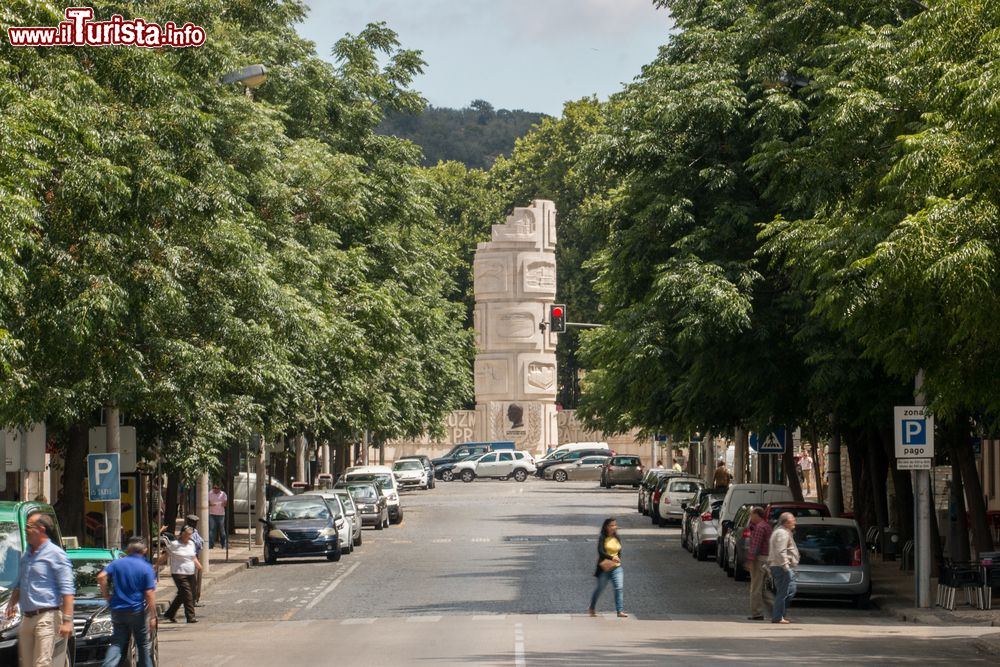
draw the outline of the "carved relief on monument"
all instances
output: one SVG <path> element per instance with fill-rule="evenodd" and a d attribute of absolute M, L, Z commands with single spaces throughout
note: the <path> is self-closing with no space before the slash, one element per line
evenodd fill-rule
<path fill-rule="evenodd" d="M 523 402 L 514 401 L 510 402 L 497 401 L 489 403 L 489 440 L 510 440 L 515 442 L 518 449 L 535 450 L 542 441 L 543 430 L 542 407 L 540 403 L 531 401 Z"/>
<path fill-rule="evenodd" d="M 509 295 L 512 288 L 511 274 L 512 260 L 511 256 L 504 254 L 497 253 L 493 254 L 477 255 L 474 261 L 474 291 L 477 297 L 484 294 L 498 294 Z"/>
<path fill-rule="evenodd" d="M 556 265 L 554 256 L 550 253 L 521 254 L 520 261 L 521 287 L 523 292 L 534 294 L 540 293 L 554 296 L 556 291 Z"/>
<path fill-rule="evenodd" d="M 477 397 L 483 395 L 506 395 L 509 390 L 509 363 L 507 358 L 477 358 L 475 362 L 474 391 Z"/>
<path fill-rule="evenodd" d="M 545 230 L 543 247 L 547 250 L 554 250 L 557 241 L 556 230 L 556 211 L 552 202 L 545 202 L 545 212 L 544 216 L 545 220 Z"/>
<path fill-rule="evenodd" d="M 520 386 L 524 395 L 539 399 L 546 397 L 556 398 L 557 386 L 556 360 L 554 354 L 518 354 L 519 371 L 521 379 Z"/>
<path fill-rule="evenodd" d="M 473 314 L 473 332 L 475 349 L 480 350 L 484 349 L 485 342 L 485 338 L 483 334 L 485 322 L 485 305 L 477 304 L 474 309 Z"/>
<path fill-rule="evenodd" d="M 520 340 L 530 340 L 539 332 L 535 315 L 527 310 L 508 310 L 497 314 L 494 324 L 498 338 Z"/>

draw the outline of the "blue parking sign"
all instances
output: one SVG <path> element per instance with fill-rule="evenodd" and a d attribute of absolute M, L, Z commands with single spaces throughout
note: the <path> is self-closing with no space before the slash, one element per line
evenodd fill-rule
<path fill-rule="evenodd" d="M 121 500 L 119 453 L 88 454 L 89 499 L 93 502 Z"/>
<path fill-rule="evenodd" d="M 897 459 L 930 459 L 934 457 L 934 422 L 933 415 L 929 414 L 924 406 L 894 406 L 894 417 L 895 453 Z"/>

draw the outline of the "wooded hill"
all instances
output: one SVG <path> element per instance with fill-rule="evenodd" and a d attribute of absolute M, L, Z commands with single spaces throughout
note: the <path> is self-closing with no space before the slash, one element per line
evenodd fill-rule
<path fill-rule="evenodd" d="M 528 133 L 532 127 L 546 118 L 545 114 L 517 110 L 497 109 L 484 100 L 474 100 L 469 107 L 461 109 L 428 106 L 421 113 L 388 112 L 376 133 L 407 139 L 422 147 L 424 154 L 423 166 L 432 166 L 441 161 L 457 160 L 470 168 L 489 169 L 498 156 L 511 154 L 516 139 Z"/>

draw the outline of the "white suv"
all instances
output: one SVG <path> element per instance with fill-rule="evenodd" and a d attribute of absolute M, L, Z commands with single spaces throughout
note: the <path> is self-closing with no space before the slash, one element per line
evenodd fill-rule
<path fill-rule="evenodd" d="M 501 450 L 487 453 L 475 458 L 459 462 L 452 470 L 455 476 L 460 478 L 465 482 L 471 482 L 477 477 L 488 477 L 498 479 L 507 479 L 512 478 L 521 483 L 536 470 L 533 457 L 528 452 L 508 450 Z"/>

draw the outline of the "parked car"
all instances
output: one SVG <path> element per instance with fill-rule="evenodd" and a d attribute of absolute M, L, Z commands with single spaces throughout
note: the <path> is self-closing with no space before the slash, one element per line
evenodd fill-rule
<path fill-rule="evenodd" d="M 339 540 L 342 554 L 349 554 L 353 552 L 354 544 L 354 520 L 348 515 L 347 508 L 339 495 L 334 490 L 312 490 L 298 495 L 299 498 L 313 496 L 320 497 L 326 500 L 330 505 L 332 510 L 336 510 L 339 515 L 344 517 L 343 524 L 339 531 Z"/>
<path fill-rule="evenodd" d="M 338 516 L 335 509 L 339 504 L 330 505 L 323 497 L 303 495 L 277 497 L 272 503 L 266 519 L 260 519 L 266 528 L 264 543 L 264 559 L 267 564 L 275 564 L 280 557 L 324 556 L 331 561 L 339 561 L 341 557 L 339 534 L 346 520 L 342 514 Z"/>
<path fill-rule="evenodd" d="M 392 469 L 387 466 L 372 465 L 370 466 L 359 466 L 348 468 L 343 476 L 346 481 L 377 481 L 380 489 L 386 498 L 390 522 L 399 524 L 404 519 L 399 494 L 399 487 Z"/>
<path fill-rule="evenodd" d="M 433 489 L 435 486 L 435 466 L 429 457 L 421 454 L 422 455 L 412 455 L 400 457 L 397 461 L 409 460 L 414 459 L 419 460 L 427 472 L 429 483 L 429 488 Z"/>
<path fill-rule="evenodd" d="M 334 487 L 334 491 L 346 490 L 352 497 L 362 518 L 362 525 L 370 525 L 377 530 L 382 530 L 389 525 L 389 518 L 387 501 L 378 484 L 374 482 L 367 482 L 363 481 L 349 482 L 345 480 L 339 480 Z"/>
<path fill-rule="evenodd" d="M 353 497 L 347 489 L 332 489 L 333 493 L 337 494 L 344 508 L 346 516 L 350 520 L 352 527 L 351 535 L 352 545 L 355 547 L 361 546 L 363 541 L 362 532 L 363 523 L 361 513 Z"/>
<path fill-rule="evenodd" d="M 599 480 L 604 466 L 608 459 L 609 454 L 585 456 L 575 460 L 563 462 L 546 468 L 544 472 L 545 478 L 554 480 L 558 482 L 564 482 L 570 480 Z"/>
<path fill-rule="evenodd" d="M 684 477 L 690 479 L 695 479 L 684 473 L 678 473 L 675 471 L 668 471 L 667 474 L 658 477 L 650 495 L 648 500 L 649 514 L 653 525 L 661 525 L 660 508 L 661 498 L 665 493 L 669 482 L 673 479 L 679 477 Z"/>
<path fill-rule="evenodd" d="M 35 511 L 41 511 L 51 518 L 55 527 L 54 534 L 49 537 L 56 545 L 62 547 L 63 543 L 58 521 L 50 505 L 36 502 L 22 502 L 0 501 L 0 610 L 6 610 L 13 585 L 18 579 L 21 555 L 24 547 L 27 543 L 25 528 L 27 517 Z M 14 618 L 8 619 L 0 617 L 0 665 L 18 665 L 17 647 L 19 626 L 23 619 L 19 606 L 16 606 Z M 53 665 L 72 665 L 75 660 L 75 636 L 67 640 L 57 635 L 54 644 Z"/>
<path fill-rule="evenodd" d="M 804 502 L 795 502 L 781 501 L 768 504 L 764 509 L 765 517 L 773 526 L 777 524 L 779 516 L 784 512 L 788 512 L 799 518 L 808 518 L 827 517 L 831 516 L 829 509 L 824 503 Z"/>
<path fill-rule="evenodd" d="M 587 456 L 602 456 L 606 458 L 612 455 L 611 451 L 607 448 L 593 447 L 588 448 L 566 449 L 552 453 L 549 458 L 536 462 L 536 477 L 545 478 L 545 471 L 549 468 L 553 466 L 576 461 Z"/>
<path fill-rule="evenodd" d="M 738 509 L 730 528 L 726 533 L 725 553 L 727 554 L 724 566 L 727 575 L 738 581 L 744 581 L 749 577 L 744 567 L 748 551 L 751 532 L 750 523 L 751 509 L 756 506 L 752 504 L 745 504 Z"/>
<path fill-rule="evenodd" d="M 689 542 L 692 547 L 692 553 L 694 557 L 701 561 L 707 560 L 710 554 L 717 549 L 718 531 L 718 519 L 724 496 L 717 494 L 704 495 L 691 524 L 691 535 Z"/>
<path fill-rule="evenodd" d="M 725 564 L 727 555 L 725 551 L 725 537 L 737 510 L 744 504 L 752 504 L 764 506 L 772 502 L 793 500 L 791 489 L 784 485 L 749 483 L 747 484 L 733 484 L 729 486 L 721 509 L 719 522 L 720 528 L 719 547 L 716 551 L 717 564 L 722 568 Z"/>
<path fill-rule="evenodd" d="M 416 487 L 426 489 L 430 488 L 432 477 L 419 459 L 403 459 L 394 462 L 392 468 L 393 473 L 400 488 Z"/>
<path fill-rule="evenodd" d="M 618 484 L 629 484 L 637 488 L 643 477 L 644 469 L 639 456 L 623 455 L 609 457 L 602 469 L 600 481 L 602 487 L 611 488 Z"/>
<path fill-rule="evenodd" d="M 76 591 L 74 607 L 75 667 L 98 667 L 102 665 L 111 644 L 112 632 L 111 612 L 108 604 L 101 594 L 96 576 L 111 562 L 126 555 L 121 550 L 113 549 L 82 548 L 65 550 L 74 570 L 75 587 Z M 118 667 L 133 667 L 137 662 L 135 645 L 131 641 Z M 150 651 L 154 665 L 158 663 L 158 636 L 155 626 L 149 633 Z"/>
<path fill-rule="evenodd" d="M 481 452 L 474 454 L 470 454 L 459 460 L 435 465 L 435 476 L 440 480 L 448 482 L 453 481 L 456 477 L 454 470 L 455 466 L 464 461 L 468 461 L 483 456 L 489 452 Z"/>
<path fill-rule="evenodd" d="M 443 464 L 457 462 L 472 455 L 486 453 L 501 450 L 515 450 L 515 443 L 507 441 L 498 441 L 496 442 L 477 442 L 463 443 L 455 446 L 447 453 L 443 456 L 432 460 L 432 464 L 436 467 Z"/>
<path fill-rule="evenodd" d="M 581 442 L 565 443 L 557 447 L 552 451 L 547 453 L 543 460 L 561 460 L 564 456 L 570 452 L 582 450 L 603 450 L 611 454 L 610 448 L 607 442 L 598 442 Z"/>
<path fill-rule="evenodd" d="M 649 515 L 651 508 L 651 503 L 650 501 L 652 494 L 662 478 L 670 476 L 687 476 L 687 474 L 664 468 L 654 468 L 647 471 L 640 483 L 638 494 L 637 508 L 640 514 Z"/>
<path fill-rule="evenodd" d="M 479 477 L 485 477 L 504 480 L 512 478 L 519 482 L 524 482 L 530 474 L 535 472 L 534 460 L 528 452 L 520 451 L 498 451 L 487 453 L 481 456 L 468 459 L 455 465 L 452 472 L 464 482 L 470 482 Z"/>
<path fill-rule="evenodd" d="M 684 515 L 683 505 L 692 501 L 699 490 L 704 487 L 704 483 L 698 478 L 692 477 L 666 477 L 664 487 L 660 495 L 657 514 L 658 518 L 658 525 L 664 526 L 669 522 L 681 522 Z"/>
<path fill-rule="evenodd" d="M 871 568 L 860 527 L 853 519 L 822 517 L 805 517 L 797 520 L 794 537 L 801 556 L 795 579 L 797 590 L 796 597 L 807 598 L 819 598 L 850 599 L 857 608 L 865 608 L 869 605 L 872 587 Z"/>

